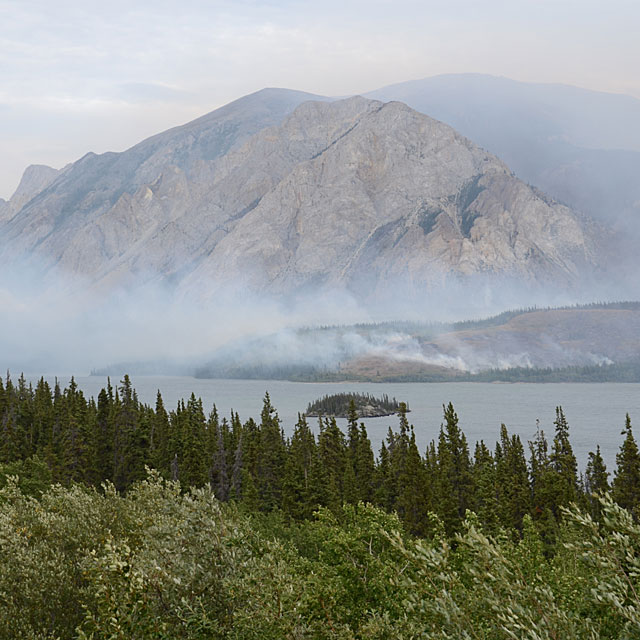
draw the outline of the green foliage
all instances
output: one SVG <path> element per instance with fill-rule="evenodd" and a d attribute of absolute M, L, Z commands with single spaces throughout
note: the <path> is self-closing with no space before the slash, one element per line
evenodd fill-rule
<path fill-rule="evenodd" d="M 38 497 L 49 488 L 52 482 L 52 474 L 47 464 L 36 455 L 22 460 L 18 460 L 0 465 L 0 489 L 6 486 L 11 476 L 17 479 L 17 485 L 23 494 L 29 496 Z"/>
<path fill-rule="evenodd" d="M 399 404 L 397 430 L 390 430 L 376 460 L 352 398 L 346 435 L 333 418 L 319 419 L 317 437 L 302 415 L 288 440 L 267 394 L 259 421 L 220 418 L 215 407 L 206 419 L 202 402 L 193 395 L 168 413 L 159 394 L 154 409 L 140 403 L 126 375 L 119 386 L 102 390 L 96 402 L 84 398 L 72 379 L 68 389 L 51 388 L 42 380 L 32 389 L 23 378 L 0 385 L 0 638 L 454 638 L 636 638 L 640 632 L 640 530 L 636 521 L 640 502 L 640 457 L 628 415 L 609 497 L 607 472 L 598 449 L 590 455 L 584 478 L 579 482 L 565 414 L 558 406 L 551 447 L 541 428 L 532 442 L 528 468 L 521 440 L 503 425 L 494 452 L 480 441 L 472 457 L 453 404 L 446 405 L 440 435 L 421 455 L 403 403 Z M 160 467 L 155 472 L 144 468 L 149 462 Z"/>
<path fill-rule="evenodd" d="M 405 413 L 409 411 L 408 405 L 402 402 L 398 402 L 395 397 L 390 399 L 385 393 L 380 398 L 367 393 L 339 393 L 337 394 L 327 395 L 309 404 L 305 413 L 308 416 L 331 416 L 343 418 L 349 417 L 353 405 L 358 417 L 362 416 L 365 409 L 373 410 L 371 415 L 381 416 L 399 413 L 403 404 Z"/>
<path fill-rule="evenodd" d="M 616 457 L 617 467 L 612 486 L 613 495 L 620 505 L 630 510 L 637 510 L 640 505 L 640 453 L 632 432 L 631 421 L 627 413 L 624 431 L 625 439 Z"/>
<path fill-rule="evenodd" d="M 278 513 L 248 515 L 216 499 L 209 487 L 184 492 L 178 483 L 163 480 L 155 471 L 121 495 L 108 483 L 101 491 L 53 486 L 36 499 L 23 494 L 12 476 L 0 493 L 0 638 L 157 639 L 397 638 L 586 639 L 636 638 L 640 633 L 640 525 L 607 495 L 600 498 L 601 523 L 574 505 L 563 511 L 555 555 L 547 558 L 538 529 L 529 515 L 523 518 L 522 538 L 516 541 L 502 529 L 488 537 L 476 515 L 468 511 L 459 532 L 449 540 L 436 516 L 429 515 L 431 537 L 419 539 L 406 534 L 398 517 L 365 503 L 348 504 L 337 511 L 321 508 L 313 520 L 293 521 Z"/>

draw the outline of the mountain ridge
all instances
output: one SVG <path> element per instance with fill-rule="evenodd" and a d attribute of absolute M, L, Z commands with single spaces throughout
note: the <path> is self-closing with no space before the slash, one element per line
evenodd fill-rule
<path fill-rule="evenodd" d="M 560 84 L 523 82 L 484 74 L 444 74 L 390 85 L 364 94 L 375 99 L 400 100 L 417 110 L 442 120 L 504 160 L 519 178 L 536 186 L 556 199 L 597 219 L 637 238 L 640 234 L 637 222 L 640 215 L 640 184 L 636 178 L 640 171 L 640 100 L 631 96 L 601 92 Z"/>
<path fill-rule="evenodd" d="M 121 153 L 88 154 L 62 171 L 3 226 L 4 246 L 0 254 L 6 260 L 36 250 L 44 265 L 80 274 L 94 283 L 107 287 L 139 277 L 173 282 L 186 291 L 209 296 L 220 283 L 246 283 L 255 289 L 281 296 L 314 287 L 342 287 L 365 297 L 407 281 L 414 295 L 450 277 L 497 273 L 515 275 L 529 281 L 576 282 L 584 268 L 598 267 L 598 234 L 580 215 L 556 203 L 515 178 L 504 163 L 446 125 L 397 101 L 384 103 L 357 96 L 343 100 L 306 100 L 310 94 L 273 89 L 254 93 L 187 124 L 151 137 Z"/>

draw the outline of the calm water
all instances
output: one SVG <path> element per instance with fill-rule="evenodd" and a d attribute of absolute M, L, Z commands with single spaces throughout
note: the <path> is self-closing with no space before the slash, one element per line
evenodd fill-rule
<path fill-rule="evenodd" d="M 193 392 L 202 399 L 207 412 L 215 403 L 221 415 L 229 415 L 231 410 L 237 411 L 243 421 L 250 417 L 259 419 L 264 393 L 268 391 L 281 419 L 285 433 L 291 434 L 297 418 L 297 413 L 305 410 L 309 402 L 327 394 L 352 391 L 379 395 L 385 393 L 409 404 L 411 411 L 409 418 L 415 429 L 417 442 L 422 453 L 430 440 L 437 438 L 442 418 L 442 404 L 452 401 L 458 414 L 461 427 L 466 434 L 472 451 L 475 441 L 482 439 L 492 447 L 498 437 L 501 423 L 505 423 L 510 433 L 520 434 L 524 444 L 535 435 L 537 419 L 551 441 L 553 434 L 556 405 L 563 407 L 571 429 L 571 440 L 580 466 L 584 468 L 588 452 L 599 444 L 609 470 L 613 469 L 616 454 L 622 440 L 621 432 L 627 411 L 638 426 L 635 433 L 640 433 L 640 384 L 577 384 L 403 383 L 300 383 L 281 381 L 230 380 L 205 380 L 188 377 L 134 376 L 132 382 L 142 402 L 154 405 L 157 391 L 161 391 L 167 409 L 174 408 L 181 398 L 187 399 Z M 390 425 L 396 427 L 397 419 L 393 416 L 379 418 L 367 418 L 365 423 L 376 452 Z M 75 377 L 86 396 L 96 396 L 107 380 L 99 377 Z M 65 386 L 70 378 L 60 376 L 60 383 Z M 315 419 L 310 419 L 311 425 L 315 427 Z M 344 429 L 346 421 L 339 421 Z"/>

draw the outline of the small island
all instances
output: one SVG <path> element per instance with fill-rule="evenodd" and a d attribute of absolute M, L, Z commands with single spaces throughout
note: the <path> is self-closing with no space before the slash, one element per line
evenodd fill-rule
<path fill-rule="evenodd" d="M 332 416 L 338 418 L 347 418 L 352 401 L 359 418 L 368 417 L 382 417 L 398 413 L 403 403 L 408 413 L 410 411 L 407 403 L 398 402 L 395 397 L 390 399 L 386 393 L 378 398 L 369 394 L 353 393 L 340 393 L 325 396 L 308 405 L 305 415 L 310 417 L 325 416 Z"/>

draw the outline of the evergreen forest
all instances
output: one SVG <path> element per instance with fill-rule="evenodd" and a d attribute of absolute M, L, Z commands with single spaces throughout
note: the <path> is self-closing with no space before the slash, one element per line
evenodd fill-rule
<path fill-rule="evenodd" d="M 330 416 L 341 418 L 348 418 L 350 412 L 354 406 L 358 416 L 386 416 L 400 412 L 400 403 L 394 398 L 389 399 L 388 395 L 384 394 L 379 398 L 367 393 L 338 393 L 336 394 L 326 395 L 308 405 L 305 415 L 309 417 Z M 410 412 L 408 404 L 404 403 L 404 412 Z"/>
<path fill-rule="evenodd" d="M 127 375 L 115 388 L 109 383 L 95 398 L 86 398 L 73 379 L 64 390 L 41 379 L 35 386 L 8 377 L 0 383 L 0 638 L 438 638 L 640 638 L 640 456 L 629 416 L 624 421 L 615 468 L 609 473 L 596 446 L 581 475 L 570 441 L 569 424 L 561 407 L 557 407 L 553 433 L 539 432 L 526 444 L 502 425 L 494 447 L 481 441 L 470 448 L 452 404 L 445 405 L 439 437 L 419 452 L 405 404 L 398 405 L 398 423 L 375 454 L 354 402 L 350 403 L 346 433 L 330 418 L 319 417 L 313 429 L 302 414 L 288 438 L 267 393 L 259 419 L 220 416 L 214 406 L 208 414 L 195 394 L 168 410 L 159 392 L 154 407 L 140 403 Z"/>

